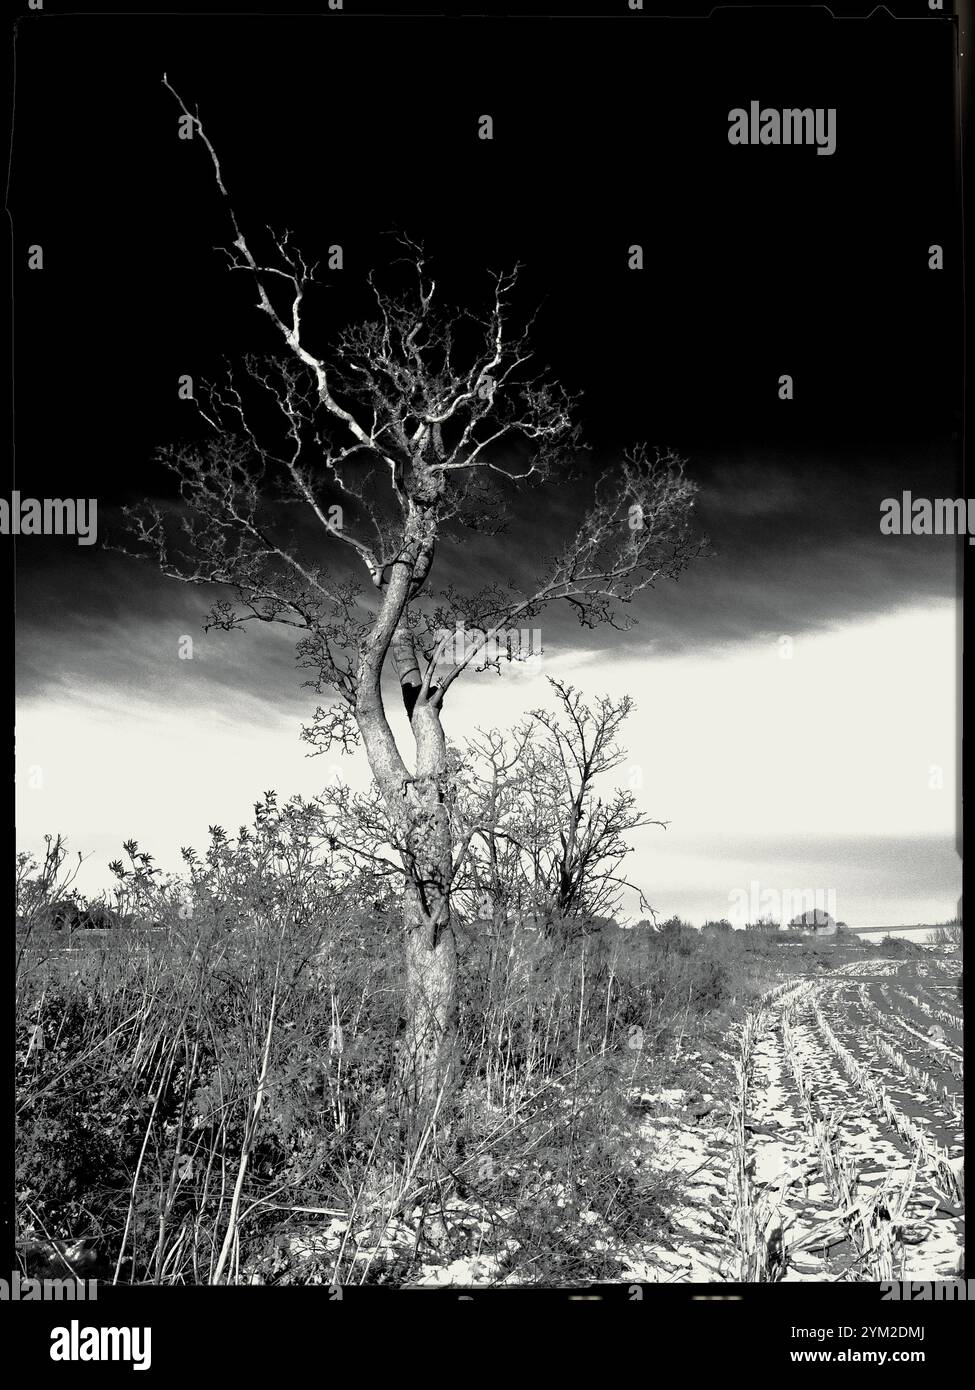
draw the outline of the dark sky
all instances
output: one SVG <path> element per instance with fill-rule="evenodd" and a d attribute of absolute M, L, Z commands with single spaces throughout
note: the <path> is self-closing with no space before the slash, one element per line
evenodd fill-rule
<path fill-rule="evenodd" d="M 100 530 L 112 529 L 122 502 L 173 496 L 170 477 L 153 458 L 158 446 L 199 434 L 192 408 L 176 398 L 179 374 L 213 375 L 224 359 L 281 350 L 245 276 L 224 270 L 230 229 L 203 145 L 177 139 L 178 107 L 161 82 L 163 71 L 203 119 L 247 235 L 259 246 L 264 225 L 288 230 L 311 258 L 340 242 L 346 262 L 308 302 L 306 320 L 313 348 L 362 311 L 364 274 L 389 255 L 391 229 L 423 239 L 447 300 L 471 304 L 488 286 L 485 270 L 522 262 L 522 303 L 541 306 L 533 339 L 539 360 L 582 399 L 582 425 L 592 453 L 581 480 L 511 503 L 507 536 L 440 552 L 439 581 L 525 573 L 584 503 L 589 475 L 636 441 L 677 449 L 700 488 L 699 517 L 715 551 L 680 580 L 633 604 L 634 631 L 581 633 L 569 614 L 549 613 L 547 634 L 640 660 L 649 652 L 712 652 L 723 644 L 809 631 L 955 594 L 957 548 L 948 540 L 879 535 L 880 500 L 908 489 L 921 496 L 961 495 L 961 260 L 953 123 L 953 33 L 948 22 L 842 22 L 819 11 L 681 22 L 437 21 L 326 16 L 310 20 L 43 17 L 18 29 L 16 120 L 10 195 L 14 234 L 17 486 L 25 496 L 98 496 Z M 153 688 L 150 631 L 199 632 L 204 599 L 132 560 L 57 538 L 23 538 L 17 545 L 19 695 L 36 699 L 99 678 L 133 690 Z M 728 112 L 754 100 L 768 107 L 836 107 L 837 151 L 729 145 Z M 226 689 L 297 691 L 280 642 L 260 637 L 246 655 L 198 666 L 193 677 Z M 25 269 L 27 245 L 44 245 L 44 271 Z M 928 245 L 944 245 L 945 270 L 928 270 Z M 627 270 L 627 247 L 643 245 L 645 270 Z M 493 115 L 494 141 L 476 139 L 478 116 Z M 795 400 L 778 400 L 779 374 L 794 376 Z"/>
<path fill-rule="evenodd" d="M 105 525 L 115 504 L 172 488 L 153 452 L 197 428 L 174 385 L 181 372 L 210 376 L 224 359 L 280 347 L 244 276 L 223 270 L 229 228 L 202 145 L 176 139 L 178 108 L 160 83 L 163 71 L 203 116 L 243 223 L 258 244 L 264 224 L 290 229 L 309 255 L 336 241 L 345 247 L 346 269 L 330 275 L 307 314 L 316 342 L 361 309 L 363 274 L 390 254 L 386 231 L 399 228 L 426 242 L 447 298 L 468 303 L 486 286 L 485 268 L 523 262 L 523 303 L 540 305 L 535 350 L 570 389 L 584 392 L 583 425 L 599 465 L 636 440 L 679 449 L 702 488 L 701 516 L 718 548 L 721 598 L 701 637 L 763 624 L 768 602 L 753 592 L 770 572 L 784 594 L 798 577 L 796 623 L 915 589 L 945 587 L 945 549 L 878 545 L 879 500 L 906 487 L 928 496 L 958 491 L 960 291 L 949 24 L 835 23 L 821 14 L 749 20 L 741 13 L 708 21 L 631 26 L 563 21 L 435 23 L 420 20 L 76 19 L 21 25 L 17 48 L 17 118 L 10 193 L 19 263 L 26 243 L 44 243 L 44 273 L 16 273 L 17 485 L 27 495 L 98 495 Z M 837 148 L 828 158 L 804 148 L 736 148 L 727 143 L 728 110 L 756 99 L 769 106 L 836 106 Z M 43 542 L 19 551 L 22 623 L 44 622 L 34 596 L 50 611 L 52 574 L 66 578 L 64 604 L 99 602 L 100 574 L 116 587 L 119 561 L 89 553 L 50 563 L 65 547 Z M 565 498 L 531 498 L 530 516 L 561 514 Z M 488 111 L 496 123 L 493 143 L 475 139 L 477 117 Z M 930 243 L 945 245 L 946 270 L 926 268 Z M 627 247 L 643 244 L 645 271 L 626 269 Z M 795 400 L 776 398 L 781 372 L 795 377 Z M 725 562 L 741 582 L 740 606 L 730 598 Z M 124 566 L 133 592 L 156 585 Z M 853 542 L 862 565 L 845 566 L 841 553 Z"/>
<path fill-rule="evenodd" d="M 213 249 L 229 232 L 202 146 L 176 139 L 178 109 L 159 81 L 164 69 L 192 107 L 198 103 L 246 228 L 290 228 L 311 256 L 322 244 L 343 243 L 347 259 L 309 310 L 320 338 L 358 307 L 363 274 L 389 250 L 382 233 L 399 227 L 426 241 L 447 296 L 463 302 L 484 284 L 484 269 L 523 261 L 525 302 L 541 304 L 536 351 L 571 389 L 584 390 L 586 435 L 607 454 L 638 438 L 673 445 L 704 464 L 760 447 L 799 477 L 848 449 L 906 457 L 922 469 L 958 439 L 960 306 L 949 25 L 765 20 L 759 32 L 740 14 L 726 20 L 634 26 L 556 22 L 437 24 L 414 20 L 307 21 L 62 19 L 21 26 L 11 203 L 18 242 L 44 242 L 45 272 L 17 276 L 18 341 L 19 381 L 21 483 L 85 476 L 132 494 L 161 481 L 149 463 L 155 446 L 188 428 L 172 384 L 180 370 L 204 371 L 227 355 L 278 348 L 243 276 L 225 274 Z M 826 158 L 809 149 L 730 146 L 727 111 L 754 98 L 769 106 L 836 106 L 837 150 Z M 797 398 L 784 409 L 774 385 L 781 371 L 795 375 Z M 626 247 L 643 244 L 647 269 L 627 271 Z M 927 246 L 945 245 L 947 269 L 927 270 Z M 476 140 L 477 116 L 494 115 L 495 140 Z"/>

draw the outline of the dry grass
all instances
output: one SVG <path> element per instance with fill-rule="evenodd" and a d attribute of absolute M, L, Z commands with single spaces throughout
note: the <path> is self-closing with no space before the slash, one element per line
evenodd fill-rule
<path fill-rule="evenodd" d="M 132 1283 L 401 1282 L 452 1260 L 482 1261 L 484 1277 L 567 1283 L 613 1274 L 613 1251 L 648 1237 L 663 1222 L 675 1179 L 646 1172 L 634 1150 L 629 1094 L 669 1079 L 704 1022 L 727 1019 L 769 973 L 726 944 L 684 930 L 542 937 L 511 924 L 486 934 L 479 923 L 458 925 L 462 973 L 456 1085 L 418 1139 L 406 1142 L 398 1100 L 396 1054 L 402 987 L 397 917 L 361 883 L 335 889 L 303 854 L 299 823 L 271 806 L 244 842 L 217 836 L 203 860 L 190 856 L 186 881 L 159 883 L 134 846 L 116 907 L 136 917 L 117 933 L 64 935 L 43 925 L 41 907 L 65 892 L 63 877 L 23 873 L 18 981 L 18 1203 L 24 1240 L 85 1241 L 103 1278 Z"/>

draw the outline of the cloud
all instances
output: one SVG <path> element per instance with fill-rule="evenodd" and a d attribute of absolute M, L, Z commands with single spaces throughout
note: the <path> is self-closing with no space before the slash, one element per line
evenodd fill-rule
<path fill-rule="evenodd" d="M 638 833 L 627 870 L 657 909 L 700 918 L 725 914 L 732 890 L 747 890 L 752 879 L 775 888 L 834 888 L 843 919 L 860 925 L 952 916 L 960 885 L 954 846 L 957 789 L 955 609 L 951 603 L 920 606 L 798 638 L 786 659 L 777 643 L 753 640 L 704 652 L 621 658 L 574 646 L 543 658 L 541 675 L 515 663 L 456 683 L 444 710 L 448 738 L 459 744 L 478 728 L 510 728 L 534 708 L 553 704 L 545 674 L 558 675 L 590 694 L 634 695 L 637 707 L 622 733 L 627 757 L 610 782 L 633 788 L 643 811 L 669 825 Z M 105 887 L 105 866 L 129 835 L 138 838 L 166 868 L 178 869 L 180 844 L 204 845 L 209 824 L 240 825 L 263 790 L 312 796 L 334 775 L 363 788 L 369 776 L 364 756 L 308 758 L 298 733 L 315 697 L 299 697 L 274 665 L 270 690 L 251 676 L 234 689 L 197 683 L 196 662 L 179 662 L 170 651 L 145 680 L 122 688 L 97 673 L 85 689 L 44 690 L 21 702 L 18 718 L 18 827 L 20 844 L 37 850 L 45 833 L 68 833 L 73 847 L 94 855 L 86 871 L 91 883 Z M 391 699 L 391 722 L 404 747 L 409 745 L 405 712 Z M 25 775 L 35 766 L 44 774 L 40 789 Z"/>
<path fill-rule="evenodd" d="M 952 495 L 946 467 L 915 462 L 784 460 L 728 456 L 697 460 L 689 469 L 700 480 L 699 516 L 714 553 L 625 608 L 639 623 L 629 631 L 582 628 L 567 605 L 556 605 L 530 622 L 543 633 L 542 675 L 502 662 L 502 674 L 466 675 L 450 692 L 446 709 L 447 736 L 459 743 L 477 727 L 510 727 L 532 708 L 551 702 L 544 675 L 559 675 L 590 693 L 632 694 L 638 707 L 627 728 L 625 777 L 636 776 L 641 806 L 670 827 L 638 836 L 630 871 L 657 907 L 697 916 L 721 915 L 729 892 L 757 879 L 841 889 L 845 920 L 914 920 L 951 915 L 958 888 L 954 857 L 957 650 L 956 543 L 950 538 L 881 536 L 879 501 L 906 485 L 917 495 Z M 182 843 L 203 844 L 210 823 L 240 824 L 263 789 L 313 794 L 336 766 L 355 785 L 369 778 L 364 760 L 309 760 L 298 733 L 322 698 L 301 686 L 292 629 L 254 623 L 240 633 L 201 632 L 212 594 L 162 577 L 147 563 L 51 537 L 18 540 L 18 766 L 43 768 L 43 791 L 18 786 L 20 841 L 37 849 L 45 832 L 67 832 L 76 848 L 96 851 L 87 872 L 97 879 L 126 836 L 135 835 L 173 869 Z M 506 534 L 446 539 L 437 552 L 436 586 L 468 589 L 509 580 L 526 589 L 575 522 L 588 491 L 584 478 L 560 488 L 542 488 L 508 508 Z M 405 716 L 395 696 L 389 703 L 394 730 L 409 743 Z M 940 791 L 929 786 L 932 767 L 943 770 Z M 186 637 L 194 639 L 192 660 L 180 659 Z"/>
<path fill-rule="evenodd" d="M 866 834 L 797 836 L 768 834 L 752 838 L 746 835 L 719 833 L 687 837 L 678 845 L 658 844 L 644 886 L 649 902 L 666 917 L 676 913 L 697 925 L 711 918 L 737 919 L 739 904 L 759 903 L 758 915 L 768 909 L 778 918 L 777 901 L 786 912 L 807 893 L 817 894 L 829 911 L 851 926 L 887 926 L 942 922 L 956 915 L 961 889 L 961 864 L 950 837 L 942 835 L 883 836 Z M 641 915 L 634 900 L 628 907 L 634 915 Z"/>
<path fill-rule="evenodd" d="M 952 469 L 946 462 L 855 458 L 845 461 L 730 456 L 690 460 L 687 471 L 700 483 L 698 520 L 711 539 L 713 554 L 694 563 L 678 583 L 664 582 L 622 607 L 623 618 L 635 620 L 629 631 L 582 628 L 569 604 L 554 604 L 533 621 L 552 655 L 581 648 L 621 659 L 643 660 L 649 652 L 690 654 L 753 639 L 827 631 L 837 623 L 953 596 L 957 589 L 956 542 L 950 537 L 881 536 L 879 529 L 880 501 L 908 486 L 918 495 L 952 495 Z M 193 704 L 217 691 L 248 689 L 257 697 L 295 703 L 300 697 L 292 658 L 294 631 L 253 624 L 246 633 L 203 635 L 201 629 L 212 596 L 205 590 L 163 578 L 149 564 L 110 552 L 84 550 L 59 538 L 37 537 L 18 542 L 18 692 L 25 698 L 44 690 L 82 690 L 100 678 L 126 689 L 147 685 Z M 531 590 L 544 561 L 571 532 L 592 491 L 583 478 L 561 486 L 548 486 L 509 499 L 506 533 L 493 537 L 465 531 L 440 543 L 434 575 L 434 592 L 453 584 L 464 590 L 511 581 L 520 589 Z M 186 633 L 195 637 L 195 662 L 176 664 L 176 645 Z M 106 506 L 101 519 L 117 531 L 119 516 Z M 317 547 L 317 535 L 299 526 L 301 542 Z M 342 548 L 334 560 L 340 573 L 348 558 Z"/>

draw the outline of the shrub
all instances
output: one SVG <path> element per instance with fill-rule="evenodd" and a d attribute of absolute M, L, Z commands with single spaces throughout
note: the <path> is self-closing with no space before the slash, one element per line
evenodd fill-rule
<path fill-rule="evenodd" d="M 704 937 L 676 918 L 661 929 L 532 932 L 517 923 L 457 923 L 461 961 L 458 1085 L 422 1155 L 405 1148 L 396 1113 L 396 1038 L 402 992 L 398 922 L 374 882 L 330 882 L 306 853 L 308 826 L 303 810 L 264 802 L 253 830 L 232 840 L 216 826 L 206 855 L 187 854 L 187 877 L 159 882 L 136 857 L 137 890 L 122 879 L 129 920 L 125 928 L 82 945 L 38 928 L 22 946 L 17 1018 L 18 1188 L 21 1232 L 52 1239 L 87 1236 L 101 1251 L 101 1277 L 172 1283 L 245 1279 L 247 1267 L 270 1279 L 333 1281 L 350 1275 L 356 1247 L 321 1236 L 322 1219 L 296 1216 L 297 1208 L 374 1216 L 379 1228 L 411 1211 L 422 1229 L 438 1203 L 473 1202 L 501 1243 L 516 1239 L 524 1277 L 593 1277 L 595 1247 L 579 1240 L 580 1212 L 593 1213 L 618 1237 L 649 1229 L 660 1217 L 662 1194 L 626 1169 L 626 1095 L 668 1067 L 670 1041 L 759 988 L 759 972 L 735 931 Z M 312 1221 L 305 1262 L 279 1252 L 281 1222 Z M 413 1252 L 395 1263 L 356 1268 L 355 1277 L 387 1281 L 409 1277 Z"/>

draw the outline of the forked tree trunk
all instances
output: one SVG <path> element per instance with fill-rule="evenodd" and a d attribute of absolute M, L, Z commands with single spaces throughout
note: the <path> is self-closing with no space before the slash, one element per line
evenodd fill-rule
<path fill-rule="evenodd" d="M 356 718 L 372 771 L 398 833 L 405 875 L 403 910 L 406 1027 L 399 1061 L 406 1128 L 418 1136 L 450 1081 L 457 1036 L 457 959 L 450 913 L 452 858 L 450 815 L 445 799 L 446 744 L 440 718 L 440 702 L 434 689 L 425 694 L 407 622 L 401 623 L 410 599 L 425 580 L 433 557 L 434 533 L 429 515 L 411 512 L 405 546 L 392 571 L 374 628 L 360 660 Z M 416 745 L 415 775 L 411 776 L 398 749 L 384 709 L 381 688 L 383 662 L 391 649 Z"/>
<path fill-rule="evenodd" d="M 401 758 L 383 708 L 379 682 L 381 664 L 376 658 L 366 664 L 356 716 L 370 765 L 393 822 L 398 826 L 404 853 L 403 918 L 406 1022 L 399 1061 L 403 1119 L 407 1130 L 417 1137 L 450 1083 L 457 1042 L 457 957 L 449 901 L 452 861 L 449 811 L 444 800 L 443 774 L 446 768 L 446 746 L 436 700 L 418 700 L 419 688 L 407 647 L 396 651 L 417 751 L 415 776 L 411 776 Z M 373 653 L 392 640 L 393 623 L 379 635 Z"/>

